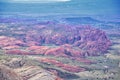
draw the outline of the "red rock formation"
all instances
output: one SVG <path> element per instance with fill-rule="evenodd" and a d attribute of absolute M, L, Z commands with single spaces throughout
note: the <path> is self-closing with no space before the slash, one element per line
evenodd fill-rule
<path fill-rule="evenodd" d="M 27 44 L 27 46 L 34 46 L 39 45 L 39 43 L 35 41 L 29 41 L 25 44 Z"/>
<path fill-rule="evenodd" d="M 14 46 L 7 46 L 2 48 L 2 49 L 7 50 L 15 49 L 19 49 L 21 47 L 17 45 L 12 45 Z"/>
<path fill-rule="evenodd" d="M 89 56 L 93 56 L 100 55 L 100 54 L 105 52 L 109 47 L 111 43 L 110 44 L 110 40 L 107 37 L 105 33 L 106 32 L 100 31 L 102 30 L 95 29 L 89 26 L 75 26 L 67 25 L 57 24 L 49 23 L 45 25 L 40 25 L 36 27 L 34 26 L 29 29 L 24 27 L 25 28 L 21 30 L 23 30 L 28 29 L 24 36 L 23 37 L 19 36 L 21 38 L 17 38 L 23 40 L 21 41 L 14 38 L 3 36 L 0 37 L 0 47 L 4 49 L 7 49 L 8 46 L 12 48 L 14 46 L 14 48 L 18 48 L 16 47 L 15 46 L 19 46 L 21 47 L 25 45 L 27 47 L 36 46 L 40 46 L 44 44 L 53 44 L 59 47 L 50 48 L 44 47 L 43 46 L 35 49 L 33 50 L 29 50 L 31 51 L 35 54 L 51 55 L 60 56 L 70 56 L 74 57 Z M 32 29 L 35 28 L 34 30 Z M 73 46 L 75 47 L 72 47 Z"/>
<path fill-rule="evenodd" d="M 62 62 L 57 61 L 53 59 L 42 59 L 41 62 L 48 63 L 52 64 L 63 69 L 67 71 L 72 72 L 79 73 L 77 72 L 85 71 L 85 69 L 78 66 L 72 66 L 67 64 L 63 64 Z"/>
<path fill-rule="evenodd" d="M 58 77 L 54 80 L 64 80 Z"/>
<path fill-rule="evenodd" d="M 81 72 L 86 70 L 83 68 L 81 68 L 77 66 L 73 66 L 67 65 L 63 65 L 62 68 L 63 69 L 70 72 L 75 72 L 76 73 Z"/>
<path fill-rule="evenodd" d="M 29 50 L 35 54 L 45 54 L 45 52 L 50 48 L 46 46 L 32 46 L 27 49 Z"/>
<path fill-rule="evenodd" d="M 105 33 L 106 32 L 100 31 L 102 30 L 95 29 L 89 26 L 74 26 L 74 27 L 69 25 L 55 24 L 50 24 L 48 25 L 44 25 L 44 27 L 39 26 L 41 27 L 39 28 L 40 27 L 36 28 L 38 27 L 35 28 L 39 30 L 39 31 L 36 30 L 28 31 L 28 33 L 27 33 L 25 38 L 27 43 L 30 43 L 27 45 L 31 46 L 29 45 L 41 45 L 45 43 L 46 44 L 50 44 L 61 45 L 68 44 L 76 46 L 74 47 L 78 47 L 82 50 L 84 50 L 84 53 L 81 53 L 84 55 L 86 55 L 87 52 L 87 55 L 91 56 L 92 55 L 98 55 L 102 52 L 106 51 L 110 45 L 111 44 Z M 79 50 L 78 52 L 75 50 L 76 51 L 72 50 L 71 51 L 67 49 L 68 51 L 76 53 L 76 55 L 72 54 L 75 56 L 81 56 L 81 54 Z M 54 48 L 57 49 L 59 48 Z M 52 49 L 51 52 L 53 51 Z M 48 54 L 47 52 L 46 54 Z"/>
<path fill-rule="evenodd" d="M 54 80 L 65 80 L 61 78 L 60 78 L 57 71 L 52 69 L 49 69 L 50 73 L 51 72 L 56 76 L 58 77 Z"/>
<path fill-rule="evenodd" d="M 5 47 L 13 47 L 17 46 L 15 47 L 20 46 L 24 46 L 25 44 L 25 43 L 21 41 L 11 37 L 4 36 L 0 36 L 0 47 L 4 48 Z"/>
<path fill-rule="evenodd" d="M 52 48 L 46 51 L 45 55 L 49 55 L 60 56 L 67 56 L 65 53 L 65 49 L 60 47 L 55 47 L 57 48 Z"/>
<path fill-rule="evenodd" d="M 70 57 L 74 56 L 72 57 L 81 57 L 82 55 L 80 49 L 74 49 L 71 45 L 67 44 L 54 48 L 48 49 L 45 54 L 46 55 L 52 55 L 59 56 Z"/>
<path fill-rule="evenodd" d="M 15 49 L 11 50 L 6 50 L 5 53 L 8 54 L 13 54 L 24 55 L 33 54 L 31 53 L 26 51 Z"/>

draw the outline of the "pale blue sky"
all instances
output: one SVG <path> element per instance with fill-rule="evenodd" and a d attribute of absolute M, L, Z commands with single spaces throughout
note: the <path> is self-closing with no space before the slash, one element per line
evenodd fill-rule
<path fill-rule="evenodd" d="M 81 14 L 115 14 L 119 15 L 120 13 L 120 0 L 0 0 L 0 12 L 15 12 L 32 13 L 69 13 L 76 14 L 74 13 Z"/>
<path fill-rule="evenodd" d="M 19 3 L 42 3 L 55 2 L 63 2 L 72 1 L 70 0 L 2 0 L 0 1 L 6 2 Z"/>

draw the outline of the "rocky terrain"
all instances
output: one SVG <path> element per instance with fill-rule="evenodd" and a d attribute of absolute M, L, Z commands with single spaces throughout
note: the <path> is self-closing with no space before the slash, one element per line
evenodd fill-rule
<path fill-rule="evenodd" d="M 0 36 L 0 45 L 1 49 L 6 50 L 6 53 L 9 54 L 38 54 L 47 55 L 64 56 L 81 57 L 90 56 L 94 56 L 103 54 L 109 47 L 111 44 L 110 40 L 109 40 L 104 31 L 97 29 L 94 28 L 90 26 L 76 25 L 72 26 L 74 25 L 59 24 L 53 22 L 49 22 L 43 25 L 43 24 L 26 25 L 21 23 L 15 26 L 11 23 L 8 23 L 9 25 L 10 26 L 6 25 L 7 28 L 3 29 L 1 29 L 1 32 L 2 36 Z M 25 51 L 21 51 L 20 48 L 24 48 L 23 47 L 27 49 Z M 4 26 L 2 27 L 0 28 L 4 28 Z M 6 30 L 10 29 L 9 30 L 9 31 Z M 8 35 L 5 34 L 8 33 Z M 13 26 L 15 27 L 10 27 Z"/>
<path fill-rule="evenodd" d="M 5 60 L 3 61 L 5 62 L 1 62 L 2 64 L 0 66 L 0 79 L 3 80 L 62 80 L 62 79 L 58 77 L 58 76 L 53 73 L 51 73 L 51 72 L 44 69 L 34 64 L 35 63 L 31 64 L 28 60 L 27 62 L 26 59 L 18 58 L 9 58 L 9 61 Z"/>
<path fill-rule="evenodd" d="M 1 19 L 0 20 L 0 79 L 3 80 L 119 80 L 120 62 L 120 54 L 119 47 L 120 42 L 119 34 L 118 30 L 114 31 L 113 29 L 113 33 L 111 33 L 111 29 L 107 29 L 101 30 L 94 27 L 96 26 L 91 26 L 87 23 L 86 25 L 76 25 L 63 23 L 52 21 L 48 21 L 40 22 L 35 20 L 23 19 L 3 18 Z M 79 20 L 84 19 L 80 22 L 86 22 L 86 18 L 88 21 L 92 19 L 92 25 L 95 21 L 95 25 L 100 23 L 102 24 L 100 27 L 103 25 L 103 22 L 94 20 L 94 19 L 87 17 L 83 17 L 78 19 Z M 69 21 L 73 20 L 75 20 L 71 18 L 65 19 Z M 107 26 L 110 23 L 106 23 Z"/>

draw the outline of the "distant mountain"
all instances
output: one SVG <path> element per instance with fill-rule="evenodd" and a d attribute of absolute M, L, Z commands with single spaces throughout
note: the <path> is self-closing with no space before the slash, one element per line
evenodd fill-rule
<path fill-rule="evenodd" d="M 72 23 L 76 23 L 85 24 L 90 24 L 95 23 L 99 23 L 103 22 L 90 17 L 72 17 L 70 18 L 65 18 L 65 21 Z"/>

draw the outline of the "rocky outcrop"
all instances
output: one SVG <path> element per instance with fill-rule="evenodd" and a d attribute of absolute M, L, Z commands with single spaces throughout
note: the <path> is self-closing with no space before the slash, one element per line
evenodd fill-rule
<path fill-rule="evenodd" d="M 3 50 L 15 49 L 16 48 L 17 49 L 21 47 L 19 46 L 25 46 L 25 43 L 20 40 L 18 40 L 12 37 L 2 36 L 0 36 L 0 48 L 5 49 Z"/>
<path fill-rule="evenodd" d="M 79 48 L 78 50 L 73 48 L 74 47 L 68 47 L 64 45 L 61 46 L 47 50 L 45 54 L 46 55 L 53 55 L 58 56 L 71 57 L 82 57 L 82 53 Z"/>
<path fill-rule="evenodd" d="M 69 25 L 55 24 L 48 24 L 50 25 L 45 25 L 46 27 L 38 29 L 40 31 L 35 30 L 33 34 L 33 31 L 29 31 L 29 35 L 27 32 L 26 37 L 26 42 L 30 42 L 31 41 L 36 42 L 35 44 L 31 43 L 31 44 L 35 45 L 52 44 L 59 46 L 66 44 L 69 44 L 76 47 L 81 48 L 79 49 L 84 50 L 84 55 L 89 55 L 87 56 L 94 55 L 92 56 L 96 55 L 100 55 L 100 54 L 108 49 L 111 43 L 109 39 L 107 37 L 104 31 L 97 29 L 93 28 L 90 26 L 73 26 Z"/>
<path fill-rule="evenodd" d="M 72 45 L 66 44 L 64 45 L 52 47 L 44 46 L 32 46 L 27 48 L 27 51 L 29 51 L 28 55 L 29 54 L 35 54 L 48 55 L 60 56 L 69 57 L 82 57 L 82 51 L 79 49 L 74 49 L 74 47 L 70 46 Z M 9 51 L 7 51 L 7 54 L 12 53 L 14 52 L 12 52 L 13 50 Z M 18 54 L 17 51 L 16 53 Z M 22 51 L 21 52 L 22 54 Z"/>
<path fill-rule="evenodd" d="M 50 49 L 48 46 L 31 46 L 26 49 L 28 50 L 32 53 L 31 54 L 33 53 L 34 54 L 40 54 L 44 55 L 46 52 L 46 51 Z"/>
<path fill-rule="evenodd" d="M 19 75 L 14 71 L 8 67 L 1 64 L 0 65 L 0 80 L 24 80 L 19 76 L 21 75 Z"/>
<path fill-rule="evenodd" d="M 5 62 L 2 64 L 0 64 L 0 80 L 62 80 L 62 79 L 58 77 L 58 76 L 51 72 L 46 70 L 35 64 L 33 65 L 34 64 L 29 64 L 30 62 L 24 59 L 20 58 L 13 58 L 9 60 L 10 61 Z"/>
<path fill-rule="evenodd" d="M 26 50 L 15 49 L 7 50 L 5 52 L 6 54 L 10 54 L 25 55 L 51 55 L 59 57 L 60 56 L 64 57 L 68 57 L 75 58 L 73 57 L 77 58 L 79 57 L 80 59 L 80 57 L 93 56 L 99 55 L 101 54 L 97 52 L 96 49 L 93 49 L 89 48 L 92 50 L 85 50 L 87 49 L 84 50 L 77 47 L 73 47 L 73 46 L 69 44 L 66 44 L 64 45 L 52 47 L 48 46 L 31 46 L 27 48 L 26 49 Z M 93 44 L 90 46 L 95 46 Z M 85 46 L 87 46 L 86 44 Z"/>
<path fill-rule="evenodd" d="M 28 28 L 26 27 L 22 28 L 22 31 L 25 31 L 24 36 L 17 36 L 17 38 L 8 37 L 4 36 L 0 36 L 0 47 L 3 49 L 8 51 L 7 53 L 18 54 L 37 54 L 48 55 L 65 56 L 74 56 L 72 57 L 80 56 L 78 57 L 85 56 L 93 56 L 100 55 L 100 54 L 105 52 L 109 47 L 111 43 L 109 39 L 107 37 L 104 31 L 93 28 L 90 26 L 78 26 L 58 24 L 49 23 L 49 24 L 44 25 L 40 25 L 36 27 L 35 26 Z M 24 46 L 25 47 L 29 47 L 28 50 L 32 52 L 18 51 L 17 48 L 18 49 Z M 51 45 L 51 47 L 45 46 L 42 45 Z M 12 50 L 13 52 L 12 52 L 7 50 Z M 17 50 L 16 51 L 14 50 L 14 52 L 13 49 L 15 49 Z M 34 30 L 32 29 L 35 28 Z M 52 46 L 54 45 L 55 47 Z"/>
<path fill-rule="evenodd" d="M 26 66 L 22 67 L 14 70 L 25 80 L 56 80 L 57 78 L 57 76 L 56 76 L 50 72 L 41 68 L 37 66 Z"/>
<path fill-rule="evenodd" d="M 42 59 L 41 62 L 45 63 L 49 63 L 61 68 L 67 71 L 76 73 L 79 72 L 85 71 L 85 69 L 78 66 L 74 66 L 66 64 L 63 63 L 53 59 Z"/>
<path fill-rule="evenodd" d="M 13 50 L 6 50 L 5 53 L 7 54 L 11 54 L 24 55 L 28 55 L 33 53 L 28 52 L 28 51 L 16 49 L 11 49 Z"/>
<path fill-rule="evenodd" d="M 12 58 L 9 62 L 3 63 L 8 66 L 9 66 L 9 67 L 14 69 L 15 68 L 19 68 L 23 66 L 24 66 L 25 62 L 25 60 L 17 58 Z"/>

